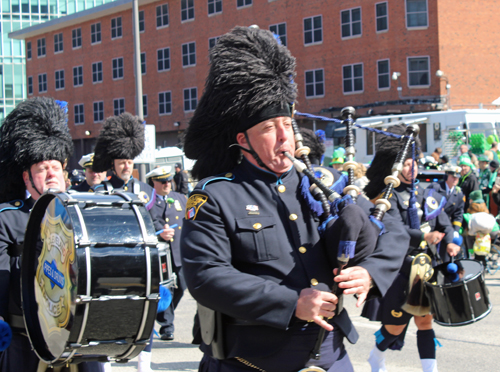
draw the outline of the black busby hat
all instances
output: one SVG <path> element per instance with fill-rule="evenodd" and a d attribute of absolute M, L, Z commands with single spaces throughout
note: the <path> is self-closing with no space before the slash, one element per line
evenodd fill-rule
<path fill-rule="evenodd" d="M 6 117 L 0 129 L 0 203 L 16 199 L 24 199 L 26 188 L 22 177 L 23 171 L 30 169 L 32 165 L 49 160 L 56 160 L 64 164 L 73 151 L 73 142 L 67 124 L 66 103 L 46 97 L 37 97 L 22 102 Z"/>
<path fill-rule="evenodd" d="M 397 138 L 386 135 L 377 134 L 376 139 L 375 155 L 371 164 L 366 173 L 366 176 L 370 181 L 363 190 L 368 198 L 372 199 L 376 197 L 384 190 L 385 186 L 384 180 L 386 176 L 390 175 L 395 161 L 398 154 L 402 149 L 403 144 L 402 139 Z M 407 126 L 403 124 L 398 124 L 387 128 L 387 132 L 393 133 L 401 136 L 405 133 Z M 415 143 L 415 158 L 418 158 L 420 151 L 420 141 L 417 136 Z M 413 156 L 412 151 L 409 151 L 405 160 Z"/>
<path fill-rule="evenodd" d="M 302 144 L 310 148 L 309 158 L 312 164 L 320 164 L 321 159 L 326 150 L 325 144 L 323 143 L 313 130 L 300 127 L 300 131 L 303 138 Z"/>
<path fill-rule="evenodd" d="M 281 116 L 290 116 L 290 105 L 295 102 L 297 93 L 293 79 L 295 75 L 295 60 L 286 47 L 280 44 L 271 32 L 253 27 L 236 27 L 230 32 L 220 37 L 216 45 L 210 51 L 210 69 L 203 94 L 187 129 L 184 139 L 184 150 L 187 157 L 197 160 L 192 171 L 193 176 L 198 179 L 231 170 L 240 159 L 240 149 L 229 146 L 235 144 L 237 133 L 243 132 L 262 121 Z"/>
<path fill-rule="evenodd" d="M 112 168 L 113 160 L 118 159 L 133 159 L 139 155 L 143 150 L 145 146 L 145 135 L 144 126 L 141 119 L 126 112 L 118 116 L 114 116 L 107 118 L 98 137 L 94 151 L 94 158 L 92 168 L 94 172 L 103 172 Z"/>

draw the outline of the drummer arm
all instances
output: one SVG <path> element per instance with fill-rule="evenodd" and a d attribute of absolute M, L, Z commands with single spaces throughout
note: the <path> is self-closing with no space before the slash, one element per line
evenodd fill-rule
<path fill-rule="evenodd" d="M 442 244 L 448 245 L 448 244 L 453 242 L 454 232 L 455 231 L 447 214 L 443 211 L 438 215 L 437 220 L 436 230 L 441 231 L 439 232 L 445 233 L 445 235 L 442 240 Z"/>

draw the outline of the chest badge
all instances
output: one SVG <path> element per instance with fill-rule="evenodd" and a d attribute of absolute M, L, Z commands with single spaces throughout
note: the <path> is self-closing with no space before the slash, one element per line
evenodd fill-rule
<path fill-rule="evenodd" d="M 146 204 L 147 203 L 149 202 L 149 197 L 147 193 L 143 191 L 141 191 L 138 195 L 138 197 L 142 202 Z"/>
<path fill-rule="evenodd" d="M 174 205 L 174 206 L 177 212 L 178 211 L 182 211 L 182 207 L 179 201 L 177 200 L 175 200 Z"/>
<path fill-rule="evenodd" d="M 256 205 L 246 205 L 246 211 L 247 211 L 249 215 L 258 215 L 260 214 L 259 209 L 260 208 Z"/>

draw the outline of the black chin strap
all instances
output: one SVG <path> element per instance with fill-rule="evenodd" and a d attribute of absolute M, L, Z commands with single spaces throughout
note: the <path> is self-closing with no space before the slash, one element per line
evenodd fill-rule
<path fill-rule="evenodd" d="M 265 165 L 260 158 L 253 148 L 250 141 L 246 131 L 245 130 L 244 134 L 249 147 L 249 149 L 245 148 L 242 146 L 238 144 L 233 144 L 228 147 L 237 147 L 246 152 L 251 154 L 254 158 L 259 166 L 266 169 L 267 170 L 272 173 L 276 173 L 275 172 Z"/>
<path fill-rule="evenodd" d="M 30 182 L 32 187 L 39 195 L 40 197 L 42 194 L 37 188 L 34 183 L 32 176 L 31 171 L 32 170 L 28 169 L 28 173 Z"/>

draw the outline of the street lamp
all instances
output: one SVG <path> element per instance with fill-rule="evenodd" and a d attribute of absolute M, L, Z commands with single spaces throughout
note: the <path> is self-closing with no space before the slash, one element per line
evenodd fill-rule
<path fill-rule="evenodd" d="M 450 92 L 451 85 L 449 84 L 449 80 L 445 73 L 441 70 L 437 70 L 436 73 L 436 78 L 437 76 L 440 80 L 444 80 L 446 84 L 445 86 L 446 88 L 446 95 L 445 97 L 448 109 L 451 109 L 451 105 Z"/>
<path fill-rule="evenodd" d="M 391 77 L 393 81 L 397 81 L 398 86 L 397 87 L 398 95 L 400 99 L 403 99 L 402 94 L 402 89 L 401 84 L 399 78 L 401 75 L 401 73 L 399 72 L 393 72 L 392 77 Z"/>

